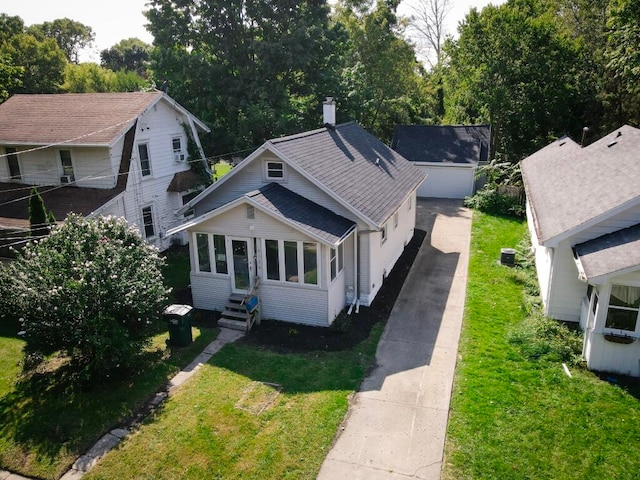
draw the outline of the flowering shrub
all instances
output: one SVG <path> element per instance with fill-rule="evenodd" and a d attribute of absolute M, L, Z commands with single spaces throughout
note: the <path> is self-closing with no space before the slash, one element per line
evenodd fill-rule
<path fill-rule="evenodd" d="M 136 229 L 128 227 L 124 219 L 109 218 L 87 219 L 77 215 L 70 215 L 61 225 L 54 227 L 50 235 L 42 240 L 29 243 L 16 261 L 0 269 L 0 312 L 3 316 L 20 318 L 21 333 L 26 341 L 25 352 L 25 370 L 33 369 L 48 355 L 57 352 L 69 356 L 83 379 L 95 379 L 132 366 L 150 340 L 154 330 L 153 322 L 161 321 L 160 315 L 169 291 L 164 285 L 161 269 L 163 262 L 156 249 L 146 244 Z"/>

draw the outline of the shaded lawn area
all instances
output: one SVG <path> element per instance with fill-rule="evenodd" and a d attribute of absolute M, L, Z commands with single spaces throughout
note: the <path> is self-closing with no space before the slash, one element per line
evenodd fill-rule
<path fill-rule="evenodd" d="M 506 340 L 506 335 L 524 319 L 522 271 L 498 265 L 501 247 L 513 247 L 523 238 L 527 226 L 521 222 L 486 215 L 475 211 L 474 216 L 465 316 L 452 399 L 445 455 L 444 479 L 577 479 L 594 478 L 637 479 L 640 454 L 640 408 L 638 383 L 629 386 L 612 385 L 602 380 L 595 374 L 580 367 L 572 367 L 573 379 L 566 376 L 560 363 L 546 360 L 527 360 L 516 347 Z"/>
<path fill-rule="evenodd" d="M 83 454 L 99 437 L 125 420 L 132 417 L 169 378 L 187 364 L 217 336 L 217 329 L 205 329 L 193 328 L 194 342 L 190 347 L 178 349 L 169 356 L 161 359 L 160 352 L 149 352 L 147 367 L 126 380 L 115 379 L 91 390 L 74 389 L 66 383 L 64 369 L 51 375 L 41 375 L 29 382 L 18 382 L 17 377 L 20 371 L 16 364 L 21 359 L 23 342 L 12 338 L 0 337 L 2 375 L 0 379 L 0 467 L 24 475 L 50 479 L 57 478 L 66 471 L 79 455 Z M 168 334 L 162 333 L 153 338 L 153 346 L 162 347 Z"/>

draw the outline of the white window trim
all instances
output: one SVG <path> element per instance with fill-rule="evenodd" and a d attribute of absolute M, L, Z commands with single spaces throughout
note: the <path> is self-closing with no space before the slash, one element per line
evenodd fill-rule
<path fill-rule="evenodd" d="M 328 271 L 329 277 L 331 282 L 335 281 L 341 274 L 344 270 L 344 244 L 340 243 L 336 248 L 328 247 L 329 251 L 329 258 Z M 335 261 L 336 273 L 334 277 L 332 277 L 332 262 Z M 342 263 L 340 260 L 342 254 Z"/>
<path fill-rule="evenodd" d="M 393 216 L 393 223 L 394 229 L 395 231 L 398 227 L 399 223 L 399 212 L 396 211 Z"/>
<path fill-rule="evenodd" d="M 4 152 L 6 156 L 7 174 L 7 181 L 12 182 L 22 182 L 23 174 L 23 170 L 20 159 L 18 147 L 5 147 Z M 9 161 L 9 156 L 15 156 L 16 162 L 18 169 L 18 176 L 12 177 L 10 169 Z M 13 152 L 8 152 L 8 148 L 14 150 Z"/>
<path fill-rule="evenodd" d="M 153 171 L 151 157 L 150 146 L 150 142 L 147 140 L 141 141 L 137 143 L 138 166 L 140 169 L 140 174 L 142 179 L 148 179 L 153 177 Z M 142 160 L 140 156 L 140 148 L 143 144 L 146 146 L 148 166 L 149 173 L 145 175 L 143 172 Z"/>
<path fill-rule="evenodd" d="M 413 197 L 411 194 L 408 199 L 408 210 L 411 211 L 412 207 L 412 203 Z"/>
<path fill-rule="evenodd" d="M 272 181 L 281 182 L 285 181 L 287 173 L 286 164 L 282 160 L 276 159 L 264 159 L 264 175 L 266 180 Z M 282 171 L 282 176 L 271 176 L 270 173 L 269 164 L 278 164 L 282 166 L 281 173 Z"/>
<path fill-rule="evenodd" d="M 382 245 L 387 242 L 388 236 L 388 225 L 389 224 L 385 223 L 382 228 L 380 232 L 381 234 L 381 245 Z"/>
<path fill-rule="evenodd" d="M 177 135 L 171 137 L 171 146 L 173 158 L 175 163 L 181 163 L 186 161 L 186 154 L 184 150 L 184 140 L 182 136 Z M 180 149 L 176 150 L 173 145 L 175 140 L 178 140 L 180 144 Z"/>
<path fill-rule="evenodd" d="M 262 270 L 264 273 L 262 281 L 268 283 L 290 285 L 295 286 L 295 285 L 313 288 L 320 288 L 321 280 L 321 268 L 320 264 L 321 254 L 321 244 L 311 241 L 302 241 L 277 239 L 278 245 L 279 275 L 279 280 L 269 279 L 267 277 L 266 240 L 277 240 L 273 238 L 262 238 L 260 242 L 262 252 L 261 256 L 262 266 Z M 316 266 L 317 272 L 316 283 L 304 283 L 304 242 L 316 245 Z M 284 242 L 296 243 L 296 255 L 298 271 L 298 279 L 294 282 L 286 280 L 286 272 Z"/>
<path fill-rule="evenodd" d="M 140 209 L 141 219 L 141 227 L 142 233 L 144 237 L 147 241 L 153 241 L 159 238 L 159 230 L 156 219 L 157 218 L 154 206 L 151 202 L 150 204 L 142 205 Z M 146 229 L 144 221 L 144 210 L 148 208 L 150 209 L 153 230 L 154 232 L 152 236 L 147 236 Z"/>
<path fill-rule="evenodd" d="M 636 309 L 616 306 L 613 306 L 614 309 L 633 311 L 637 311 L 635 330 L 626 330 L 617 328 L 607 327 L 606 325 L 608 312 L 611 307 L 611 294 L 614 285 L 640 288 L 640 283 L 624 283 L 612 282 L 610 285 L 608 294 L 606 310 L 603 313 L 604 317 L 602 325 L 603 325 L 603 334 L 611 334 L 636 338 L 640 338 L 640 308 Z M 601 305 L 599 301 L 598 310 L 599 311 Z"/>
<path fill-rule="evenodd" d="M 191 236 L 192 240 L 192 245 L 194 245 L 194 260 L 195 272 L 203 275 L 220 276 L 224 276 L 226 277 L 230 275 L 229 262 L 230 264 L 229 253 L 228 236 L 223 234 L 199 231 L 194 231 Z M 197 235 L 207 235 L 208 245 L 209 264 L 211 271 L 200 271 L 200 265 L 197 239 Z M 217 260 L 214 239 L 214 235 L 220 236 L 224 237 L 226 250 L 225 254 L 227 266 L 227 273 L 217 271 Z"/>

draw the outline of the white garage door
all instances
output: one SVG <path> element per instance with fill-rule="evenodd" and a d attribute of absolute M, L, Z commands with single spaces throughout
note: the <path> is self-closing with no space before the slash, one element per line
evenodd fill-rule
<path fill-rule="evenodd" d="M 463 198 L 473 193 L 475 167 L 469 167 L 437 166 L 415 165 L 428 175 L 417 191 L 417 197 L 454 198 Z"/>

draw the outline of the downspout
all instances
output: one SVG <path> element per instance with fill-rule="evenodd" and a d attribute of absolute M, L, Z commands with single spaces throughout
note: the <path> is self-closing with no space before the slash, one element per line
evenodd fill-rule
<path fill-rule="evenodd" d="M 354 233 L 354 294 L 355 300 L 359 301 L 359 257 L 358 249 L 359 237 L 357 224 Z"/>

